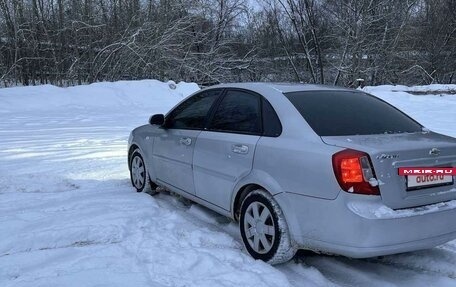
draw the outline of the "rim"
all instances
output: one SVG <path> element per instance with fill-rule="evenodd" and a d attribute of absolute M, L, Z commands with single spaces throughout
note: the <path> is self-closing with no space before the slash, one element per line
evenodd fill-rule
<path fill-rule="evenodd" d="M 145 181 L 145 171 L 144 164 L 142 160 L 139 156 L 135 156 L 132 161 L 132 170 L 131 175 L 132 173 L 132 179 L 134 186 L 138 189 L 142 189 L 144 185 Z"/>
<path fill-rule="evenodd" d="M 248 243 L 253 250 L 258 253 L 263 254 L 268 253 L 272 248 L 274 242 L 275 236 L 275 230 L 274 221 L 271 213 L 267 207 L 263 204 L 259 202 L 252 202 L 247 208 L 244 218 L 244 230 Z"/>

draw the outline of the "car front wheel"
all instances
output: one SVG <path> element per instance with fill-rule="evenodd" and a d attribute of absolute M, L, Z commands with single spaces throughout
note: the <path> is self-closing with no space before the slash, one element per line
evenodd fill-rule
<path fill-rule="evenodd" d="M 150 180 L 148 172 L 145 163 L 141 154 L 137 148 L 133 153 L 131 157 L 130 166 L 130 176 L 132 185 L 134 186 L 137 192 L 142 192 L 144 191 L 151 194 L 155 194 L 157 186 Z"/>
<path fill-rule="evenodd" d="M 253 258 L 262 260 L 271 264 L 279 264 L 290 260 L 296 254 L 296 249 L 292 243 L 285 218 L 278 204 L 269 193 L 263 190 L 256 190 L 247 195 L 243 202 L 241 207 L 240 226 L 240 230 L 244 245 L 249 253 Z"/>

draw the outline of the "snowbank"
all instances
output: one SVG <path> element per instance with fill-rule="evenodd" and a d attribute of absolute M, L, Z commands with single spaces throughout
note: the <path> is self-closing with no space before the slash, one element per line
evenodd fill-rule
<path fill-rule="evenodd" d="M 417 86 L 410 86 L 412 87 L 401 85 L 383 85 L 371 87 L 365 87 L 366 90 L 377 91 L 381 91 L 381 90 L 385 91 L 400 92 L 420 92 L 427 93 L 431 94 L 442 93 L 456 92 L 456 84 L 431 84 L 433 85 Z"/>
<path fill-rule="evenodd" d="M 452 94 L 442 94 L 441 91 L 456 91 L 456 85 L 440 85 L 420 86 L 412 87 L 384 85 L 385 86 L 365 87 L 363 90 L 380 98 L 392 104 L 409 115 L 423 125 L 433 131 L 456 137 L 456 95 Z M 427 92 L 430 94 L 415 95 L 408 93 L 408 91 L 416 91 Z"/>
<path fill-rule="evenodd" d="M 139 81 L 102 82 L 86 85 L 62 88 L 51 85 L 5 88 L 0 90 L 0 112 L 46 111 L 60 109 L 128 109 L 131 113 L 134 108 L 147 109 L 153 109 L 165 107 L 169 108 L 185 97 L 199 89 L 198 84 L 181 82 L 177 84 L 171 81 L 165 83 L 155 80 L 143 80 Z"/>

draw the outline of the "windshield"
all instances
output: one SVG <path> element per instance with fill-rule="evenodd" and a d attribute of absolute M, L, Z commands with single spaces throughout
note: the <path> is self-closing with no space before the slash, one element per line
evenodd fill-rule
<path fill-rule="evenodd" d="M 296 108 L 315 132 L 320 136 L 368 135 L 373 134 L 408 133 L 419 132 L 422 130 L 422 126 L 402 112 L 389 104 L 375 97 L 365 93 L 354 91 L 304 91 L 302 92 L 293 92 L 284 94 Z"/>

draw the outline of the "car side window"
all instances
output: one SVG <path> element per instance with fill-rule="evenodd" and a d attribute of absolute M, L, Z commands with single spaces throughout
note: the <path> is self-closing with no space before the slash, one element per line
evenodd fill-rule
<path fill-rule="evenodd" d="M 263 98 L 262 106 L 263 126 L 263 136 L 274 137 L 279 137 L 282 132 L 282 126 L 278 116 L 271 104 L 265 99 Z"/>
<path fill-rule="evenodd" d="M 229 90 L 220 102 L 209 126 L 210 130 L 218 131 L 233 132 L 260 135 L 262 130 L 261 122 L 260 97 L 251 93 L 235 90 Z"/>
<path fill-rule="evenodd" d="M 177 107 L 167 116 L 166 121 L 166 127 L 172 129 L 203 129 L 210 110 L 213 104 L 214 104 L 221 92 L 221 90 L 208 90 L 195 95 L 188 99 L 182 103 Z"/>

